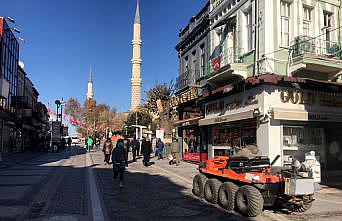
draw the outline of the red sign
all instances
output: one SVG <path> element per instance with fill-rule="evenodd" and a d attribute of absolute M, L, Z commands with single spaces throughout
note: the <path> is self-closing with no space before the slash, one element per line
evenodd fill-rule
<path fill-rule="evenodd" d="M 214 71 L 216 72 L 220 70 L 221 57 L 219 56 L 211 60 L 211 65 Z"/>
<path fill-rule="evenodd" d="M 201 162 L 202 159 L 202 162 L 207 160 L 207 153 L 201 153 L 203 154 L 198 153 L 194 153 L 184 152 L 183 155 L 183 160 L 187 161 L 200 162 Z"/>
<path fill-rule="evenodd" d="M 3 25 L 4 18 L 0 17 L 0 36 L 4 35 L 3 34 L 3 27 L 4 23 Z"/>

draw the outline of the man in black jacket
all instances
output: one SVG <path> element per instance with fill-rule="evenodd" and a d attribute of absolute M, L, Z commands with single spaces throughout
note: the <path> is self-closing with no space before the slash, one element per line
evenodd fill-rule
<path fill-rule="evenodd" d="M 141 147 L 141 151 L 143 155 L 143 163 L 145 166 L 149 166 L 150 157 L 151 149 L 151 142 L 147 139 L 149 138 L 144 137 L 142 141 Z"/>
<path fill-rule="evenodd" d="M 140 144 L 140 142 L 134 137 L 132 142 L 131 145 L 132 152 L 133 156 L 133 160 L 135 163 L 136 159 L 136 156 L 139 156 Z"/>

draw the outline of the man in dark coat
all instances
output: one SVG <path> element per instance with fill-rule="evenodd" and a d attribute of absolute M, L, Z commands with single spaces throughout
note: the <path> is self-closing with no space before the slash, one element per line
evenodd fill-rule
<path fill-rule="evenodd" d="M 133 156 L 133 160 L 135 163 L 136 159 L 136 156 L 139 156 L 140 144 L 140 143 L 134 136 L 132 143 L 131 141 L 131 147 Z"/>
<path fill-rule="evenodd" d="M 144 166 L 149 166 L 150 157 L 151 149 L 151 143 L 148 139 L 144 137 L 142 141 L 141 147 L 141 151 L 143 155 L 143 162 Z"/>
<path fill-rule="evenodd" d="M 125 148 L 124 147 L 124 142 L 121 138 L 119 141 L 118 139 L 116 146 L 112 152 L 113 171 L 114 175 L 114 179 L 115 179 L 119 176 L 120 181 L 119 186 L 122 187 L 123 187 L 123 174 L 125 169 L 128 165 L 127 157 Z"/>

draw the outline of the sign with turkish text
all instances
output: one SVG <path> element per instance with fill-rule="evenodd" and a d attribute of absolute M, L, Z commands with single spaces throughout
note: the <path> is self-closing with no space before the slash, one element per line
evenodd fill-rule
<path fill-rule="evenodd" d="M 175 107 L 181 104 L 197 99 L 199 97 L 198 90 L 197 88 L 191 88 L 191 89 L 183 93 L 173 97 L 170 100 L 170 105 L 171 107 Z"/>

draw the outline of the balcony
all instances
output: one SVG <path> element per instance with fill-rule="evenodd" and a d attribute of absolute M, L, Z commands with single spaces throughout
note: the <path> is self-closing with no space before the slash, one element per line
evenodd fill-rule
<path fill-rule="evenodd" d="M 210 82 L 219 85 L 224 82 L 227 82 L 228 79 L 237 75 L 239 75 L 243 77 L 247 77 L 247 65 L 243 63 L 245 56 L 249 56 L 244 54 L 244 50 L 242 48 L 238 48 L 230 47 L 232 48 L 227 48 L 220 53 L 218 53 L 219 55 L 214 57 L 209 61 L 207 66 L 208 80 Z"/>
<path fill-rule="evenodd" d="M 320 80 L 329 80 L 333 78 L 336 74 L 342 70 L 342 48 L 341 42 L 334 42 L 316 38 L 312 38 L 307 36 L 297 36 L 291 45 L 290 52 L 290 72 L 296 72 L 300 73 L 295 75 L 300 75 L 301 73 L 310 72 L 310 77 L 306 74 L 302 77 L 316 78 Z"/>
<path fill-rule="evenodd" d="M 23 109 L 32 109 L 32 104 L 33 103 L 29 102 L 29 97 L 27 96 L 12 96 L 11 101 L 11 106 L 16 108 Z"/>
<path fill-rule="evenodd" d="M 199 81 L 205 77 L 202 75 L 200 70 L 190 70 L 190 69 L 186 71 L 178 77 L 176 79 L 176 85 L 177 91 L 180 91 L 185 88 L 191 86 L 200 85 L 201 83 L 201 81 Z"/>

